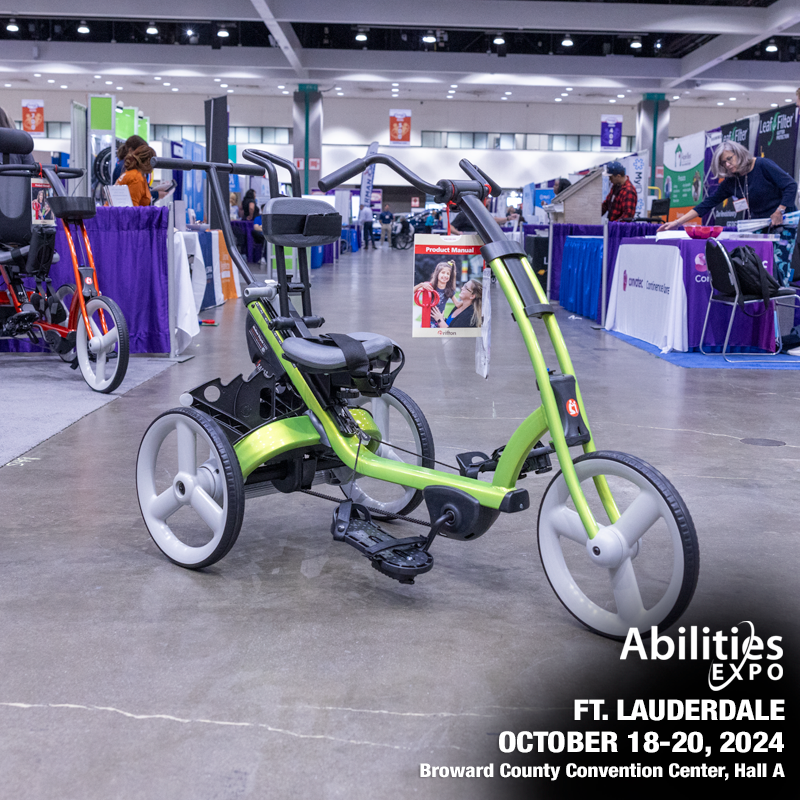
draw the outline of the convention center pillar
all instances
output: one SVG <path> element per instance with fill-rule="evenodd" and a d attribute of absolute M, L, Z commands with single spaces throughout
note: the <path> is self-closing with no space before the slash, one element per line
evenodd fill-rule
<path fill-rule="evenodd" d="M 656 93 L 649 93 L 644 95 L 637 107 L 636 152 L 646 151 L 650 153 L 650 162 L 651 172 L 647 185 L 660 186 L 663 182 L 663 178 L 656 181 L 656 166 L 663 166 L 663 146 L 668 137 L 670 111 L 669 104 L 664 94 Z"/>
<path fill-rule="evenodd" d="M 207 158 L 209 162 L 227 163 L 229 159 L 228 150 L 228 137 L 229 133 L 227 95 L 205 101 L 205 123 Z M 208 203 L 205 208 L 210 208 L 210 226 L 212 230 L 220 230 L 223 224 L 214 203 Z"/>
<path fill-rule="evenodd" d="M 295 163 L 300 171 L 303 193 L 308 194 L 317 187 L 317 183 L 322 176 L 321 149 L 323 122 L 322 96 L 316 84 L 300 84 L 293 96 L 293 151 Z"/>

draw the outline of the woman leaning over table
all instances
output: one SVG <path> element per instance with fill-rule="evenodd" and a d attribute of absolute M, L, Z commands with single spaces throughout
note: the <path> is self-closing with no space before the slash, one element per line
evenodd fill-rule
<path fill-rule="evenodd" d="M 717 177 L 723 179 L 716 191 L 688 212 L 677 219 L 660 226 L 659 231 L 671 230 L 696 218 L 704 216 L 729 197 L 737 198 L 735 206 L 737 211 L 747 211 L 746 216 L 753 219 L 769 218 L 773 226 L 781 225 L 784 211 L 793 211 L 797 185 L 793 178 L 770 159 L 753 157 L 744 146 L 730 140 L 722 143 L 715 152 L 712 162 L 712 170 Z"/>

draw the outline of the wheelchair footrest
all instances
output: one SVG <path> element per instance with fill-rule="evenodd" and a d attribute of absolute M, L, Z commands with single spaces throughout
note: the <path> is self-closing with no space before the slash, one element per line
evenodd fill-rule
<path fill-rule="evenodd" d="M 416 576 L 430 571 L 433 566 L 433 558 L 424 548 L 427 542 L 427 537 L 414 537 L 397 539 L 373 522 L 369 511 L 363 506 L 348 500 L 340 504 L 334 513 L 331 529 L 334 539 L 351 545 L 368 558 L 378 571 L 402 583 L 411 584 Z"/>

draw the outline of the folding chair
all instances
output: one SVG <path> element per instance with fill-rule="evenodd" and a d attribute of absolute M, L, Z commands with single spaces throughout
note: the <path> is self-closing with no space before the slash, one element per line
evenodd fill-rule
<path fill-rule="evenodd" d="M 764 302 L 762 295 L 746 295 L 742 293 L 737 276 L 728 252 L 716 239 L 711 238 L 707 240 L 705 253 L 710 281 L 711 290 L 699 346 L 700 352 L 706 355 L 722 355 L 728 363 L 762 360 L 764 356 L 773 357 L 779 354 L 781 350 L 782 340 L 777 321 L 775 325 L 776 341 L 776 351 L 771 353 L 760 353 L 755 356 L 739 354 L 739 358 L 733 359 L 728 357 L 728 345 L 736 310 L 738 305 L 745 306 Z M 703 348 L 707 326 L 711 308 L 714 303 L 730 306 L 731 312 L 723 347 L 720 353 L 706 352 Z M 800 299 L 792 287 L 781 287 L 776 296 L 770 299 L 777 305 L 792 306 Z M 781 298 L 791 298 L 791 302 L 780 302 Z"/>

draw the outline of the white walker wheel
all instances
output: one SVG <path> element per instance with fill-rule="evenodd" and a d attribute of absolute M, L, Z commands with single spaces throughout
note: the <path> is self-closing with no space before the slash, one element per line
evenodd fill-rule
<path fill-rule="evenodd" d="M 599 451 L 578 457 L 574 463 L 579 481 L 601 530 L 590 543 L 570 496 L 563 473 L 559 472 L 548 487 L 540 505 L 538 525 L 539 550 L 547 578 L 562 603 L 579 621 L 600 635 L 624 640 L 630 628 L 636 628 L 643 634 L 649 634 L 652 625 L 664 630 L 679 618 L 690 602 L 696 586 L 699 567 L 699 550 L 694 524 L 680 496 L 667 479 L 647 463 L 630 455 L 608 451 Z M 609 524 L 592 479 L 600 474 L 606 477 L 621 516 L 613 526 Z"/>
<path fill-rule="evenodd" d="M 76 353 L 79 367 L 86 383 L 94 390 L 103 393 L 113 392 L 120 384 L 126 373 L 129 356 L 129 342 L 127 326 L 123 315 L 118 305 L 113 300 L 99 295 L 87 301 L 86 308 L 92 332 L 92 339 L 88 337 L 83 315 L 79 314 L 76 337 Z M 107 327 L 107 333 L 103 333 L 101 318 L 101 311 Z"/>
<path fill-rule="evenodd" d="M 362 408 L 370 413 L 381 433 L 382 441 L 375 454 L 385 458 L 433 468 L 435 458 L 433 439 L 428 423 L 418 405 L 404 392 L 394 388 L 377 398 L 360 397 L 350 404 Z M 381 518 L 381 512 L 389 514 L 407 514 L 419 505 L 423 499 L 421 491 L 357 474 L 353 481 L 353 471 L 348 468 L 338 468 L 335 473 L 346 496 L 361 504 L 377 511 L 376 517 Z M 366 447 L 362 443 L 362 453 Z M 391 445 L 403 448 L 399 450 Z"/>
<path fill-rule="evenodd" d="M 167 412 L 154 420 L 143 437 L 137 459 L 137 489 L 140 508 L 151 537 L 162 552 L 173 562 L 187 568 L 201 568 L 214 563 L 226 555 L 235 542 L 242 524 L 244 509 L 244 484 L 239 464 L 232 446 L 216 422 L 196 409 L 178 408 Z"/>

